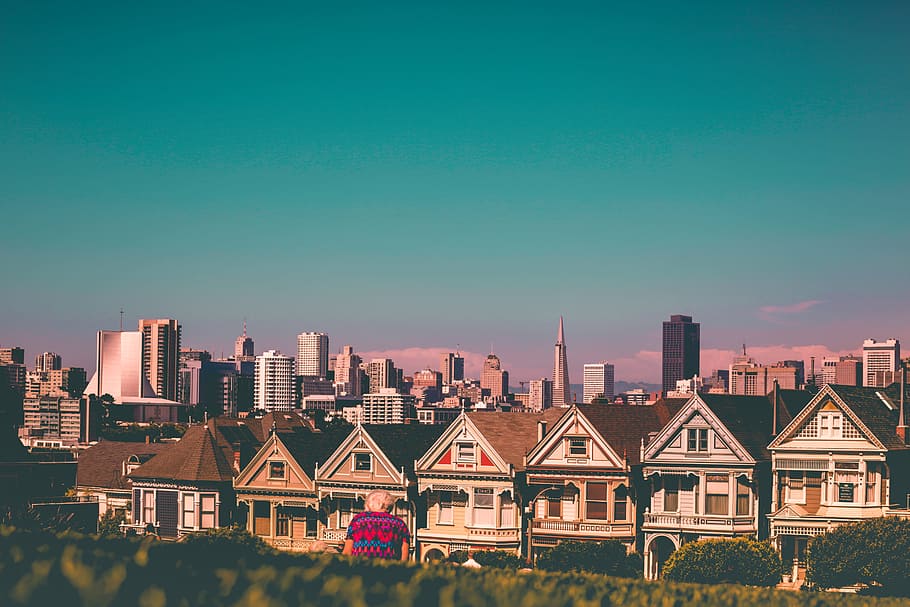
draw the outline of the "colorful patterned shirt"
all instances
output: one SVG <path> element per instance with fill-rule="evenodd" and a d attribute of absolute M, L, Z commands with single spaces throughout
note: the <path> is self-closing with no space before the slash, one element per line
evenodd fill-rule
<path fill-rule="evenodd" d="M 353 540 L 352 554 L 387 559 L 401 559 L 402 542 L 410 542 L 410 533 L 405 523 L 399 517 L 383 512 L 360 512 L 353 517 L 347 529 L 346 539 Z"/>

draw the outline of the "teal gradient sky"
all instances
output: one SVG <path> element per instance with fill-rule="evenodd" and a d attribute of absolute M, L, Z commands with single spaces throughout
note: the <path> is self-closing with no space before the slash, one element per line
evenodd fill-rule
<path fill-rule="evenodd" d="M 0 343 L 26 346 L 28 359 L 46 348 L 63 354 L 65 363 L 92 367 L 95 330 L 116 327 L 122 305 L 130 329 L 140 317 L 176 317 L 184 324 L 184 344 L 228 352 L 245 316 L 258 349 L 290 350 L 297 331 L 325 330 L 335 348 L 346 342 L 363 351 L 453 347 L 481 354 L 493 346 L 517 380 L 550 373 L 558 315 L 565 315 L 572 375 L 579 380 L 581 362 L 616 360 L 618 378 L 657 380 L 660 322 L 673 313 L 689 313 L 702 323 L 702 346 L 722 354 L 742 344 L 856 351 L 864 338 L 909 337 L 907 247 L 910 222 L 910 7 L 907 3 L 578 3 L 328 3 L 5 3 L 0 16 L 0 285 Z"/>

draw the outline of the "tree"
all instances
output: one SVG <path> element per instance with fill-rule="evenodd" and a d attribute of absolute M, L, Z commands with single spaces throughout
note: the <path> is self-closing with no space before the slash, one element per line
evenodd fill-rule
<path fill-rule="evenodd" d="M 843 525 L 813 538 L 809 543 L 807 581 L 821 588 L 837 588 L 859 584 L 867 585 L 869 593 L 910 596 L 910 527 L 910 520 L 887 517 Z"/>
<path fill-rule="evenodd" d="M 553 548 L 546 550 L 537 558 L 536 565 L 539 569 L 559 572 L 580 571 L 608 575 L 618 577 L 639 577 L 642 573 L 642 561 L 637 553 L 628 553 L 626 545 L 617 540 L 595 541 L 563 541 Z"/>
<path fill-rule="evenodd" d="M 116 512 L 112 509 L 108 509 L 101 517 L 98 524 L 98 534 L 101 536 L 117 536 L 121 535 L 120 524 L 126 522 L 126 515 L 121 511 Z"/>
<path fill-rule="evenodd" d="M 500 550 L 480 550 L 473 553 L 474 560 L 484 567 L 488 567 L 506 569 L 517 569 L 524 566 L 524 559 L 513 553 Z"/>
<path fill-rule="evenodd" d="M 780 582 L 782 570 L 782 563 L 779 555 L 770 544 L 746 538 L 702 540 L 685 544 L 670 556 L 665 565 L 663 575 L 664 579 L 673 581 L 703 583 L 734 583 L 761 586 L 773 586 Z"/>

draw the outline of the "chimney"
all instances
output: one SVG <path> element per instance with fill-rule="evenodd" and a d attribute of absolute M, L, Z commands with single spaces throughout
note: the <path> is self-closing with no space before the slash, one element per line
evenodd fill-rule
<path fill-rule="evenodd" d="M 239 442 L 232 443 L 233 467 L 235 471 L 239 473 L 241 468 L 241 446 Z"/>
<path fill-rule="evenodd" d="M 151 435 L 147 434 L 145 436 L 145 442 L 146 444 L 150 444 L 150 436 Z"/>
<path fill-rule="evenodd" d="M 547 422 L 540 420 L 538 423 L 537 430 L 538 430 L 537 434 L 538 442 L 542 441 L 546 435 L 547 429 Z"/>

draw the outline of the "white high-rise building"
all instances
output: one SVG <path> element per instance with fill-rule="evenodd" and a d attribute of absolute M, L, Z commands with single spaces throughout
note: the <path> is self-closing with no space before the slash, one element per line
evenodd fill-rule
<path fill-rule="evenodd" d="M 590 363 L 584 365 L 584 374 L 583 401 L 585 404 L 589 404 L 597 397 L 605 398 L 612 401 L 614 394 L 614 366 L 604 361 L 600 363 Z"/>
<path fill-rule="evenodd" d="M 96 370 L 84 391 L 85 396 L 93 394 L 100 396 L 110 394 L 118 404 L 129 398 L 154 397 L 154 391 L 143 376 L 143 335 L 141 331 L 102 331 L 97 333 Z"/>
<path fill-rule="evenodd" d="M 289 411 L 294 407 L 295 395 L 294 358 L 283 355 L 277 350 L 269 350 L 256 357 L 254 385 L 254 407 L 268 411 Z"/>
<path fill-rule="evenodd" d="M 889 385 L 897 380 L 900 361 L 900 344 L 897 339 L 891 338 L 883 342 L 878 342 L 873 339 L 866 339 L 863 343 L 863 386 L 882 387 Z"/>
<path fill-rule="evenodd" d="M 313 376 L 323 378 L 327 376 L 328 369 L 329 339 L 327 334 L 316 332 L 305 332 L 297 335 L 297 346 L 296 375 Z"/>
<path fill-rule="evenodd" d="M 143 375 L 155 392 L 155 396 L 173 401 L 177 401 L 179 389 L 179 359 L 181 340 L 181 326 L 176 319 L 140 319 L 138 327 L 143 336 L 142 347 L 142 365 Z"/>
<path fill-rule="evenodd" d="M 398 393 L 395 388 L 380 388 L 378 393 L 363 394 L 363 419 L 366 424 L 404 424 L 405 420 L 414 418 L 414 406 L 417 399 L 412 395 Z"/>
<path fill-rule="evenodd" d="M 360 367 L 362 363 L 361 357 L 353 352 L 353 347 L 349 345 L 344 345 L 341 353 L 337 355 L 334 370 L 335 375 L 334 380 L 335 391 L 337 396 L 360 396 L 362 392 L 361 387 L 361 372 Z"/>
<path fill-rule="evenodd" d="M 540 412 L 552 407 L 553 393 L 553 381 L 547 378 L 539 379 L 529 381 L 528 409 L 535 412 Z"/>

